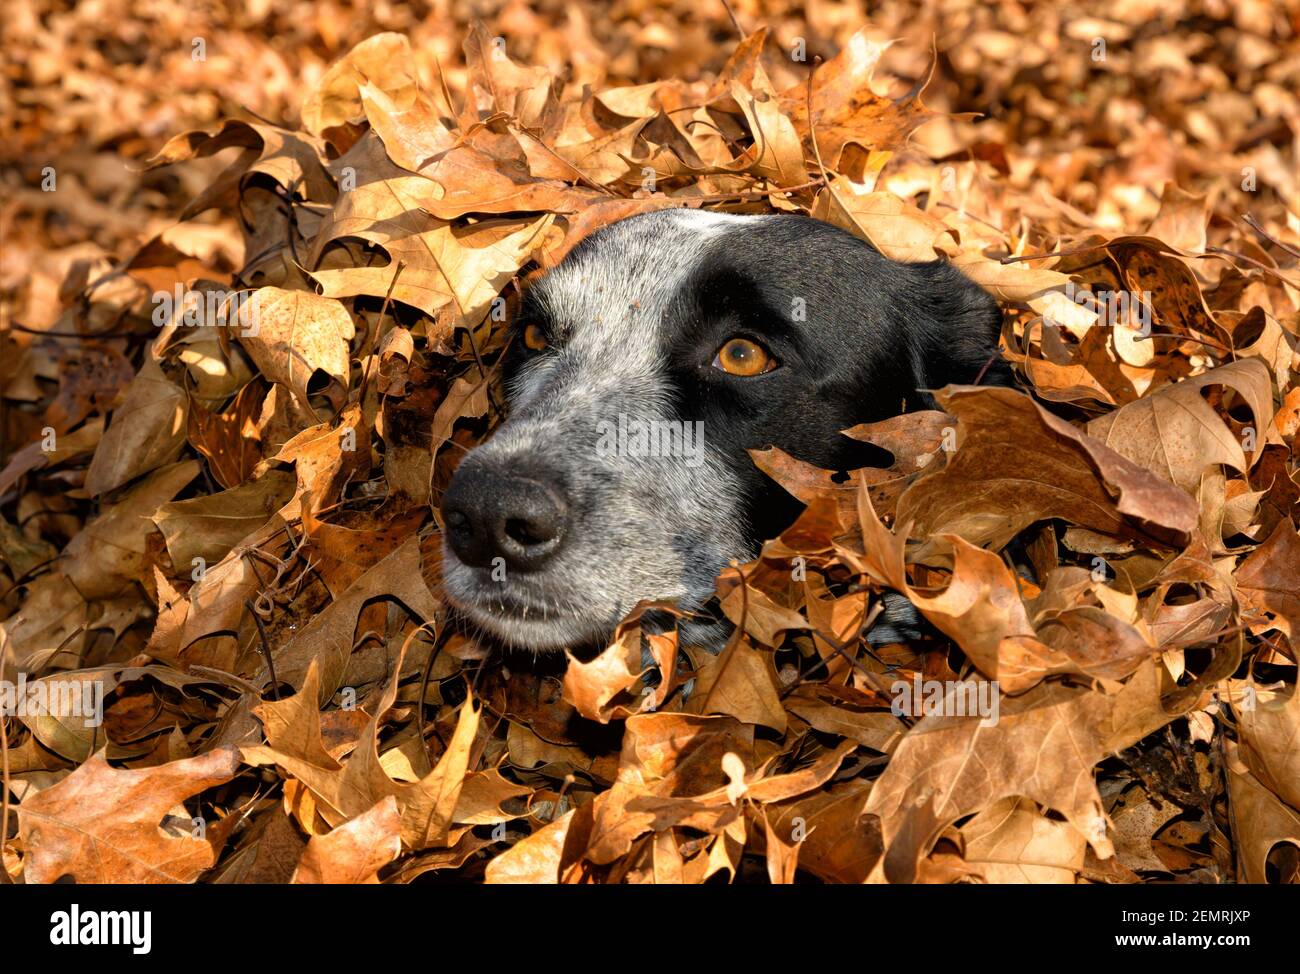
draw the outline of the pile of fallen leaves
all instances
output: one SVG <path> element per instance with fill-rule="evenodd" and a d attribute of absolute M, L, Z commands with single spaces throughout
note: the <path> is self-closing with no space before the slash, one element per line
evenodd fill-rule
<path fill-rule="evenodd" d="M 46 686 L 45 702 L 4 721 L 3 876 L 27 881 L 406 882 L 422 875 L 499 882 L 703 882 L 712 878 L 896 882 L 1294 882 L 1300 879 L 1300 697 L 1295 691 L 1300 599 L 1300 358 L 1300 190 L 1296 181 L 1298 19 L 1256 5 L 1196 8 L 1193 27 L 1172 34 L 1125 20 L 959 10 L 936 66 L 928 49 L 881 43 L 902 3 L 868 29 L 828 31 L 841 49 L 823 65 L 790 59 L 801 38 L 758 30 L 728 37 L 716 71 L 619 86 L 609 61 L 575 59 L 565 75 L 480 25 L 446 64 L 395 32 L 372 35 L 319 75 L 291 127 L 245 117 L 171 138 L 147 164 L 179 171 L 225 155 L 175 221 L 119 256 L 73 260 L 55 308 L 0 334 L 6 453 L 0 460 L 0 659 L 5 680 Z M 718 579 L 719 604 L 738 632 L 719 657 L 641 629 L 638 609 L 594 659 L 502 657 L 452 625 L 440 601 L 437 500 L 461 456 L 500 418 L 497 364 L 519 289 L 597 227 L 665 206 L 809 213 L 853 232 L 896 260 L 950 259 L 1006 307 L 1003 348 L 1025 389 L 949 388 L 934 410 L 847 431 L 890 451 L 894 464 L 836 476 L 769 449 L 754 461 L 808 506 L 794 527 Z M 993 692 L 998 720 L 898 710 L 899 683 Z M 887 589 L 905 592 L 936 632 L 913 645 L 871 645 L 864 636 Z M 102 726 L 52 705 L 69 684 L 104 692 Z M 980 123 L 960 114 L 975 105 L 1011 107 Z M 918 83 L 885 94 L 886 73 Z"/>

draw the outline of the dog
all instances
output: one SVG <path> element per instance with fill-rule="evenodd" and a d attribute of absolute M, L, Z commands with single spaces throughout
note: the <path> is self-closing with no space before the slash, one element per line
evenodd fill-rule
<path fill-rule="evenodd" d="M 619 621 L 642 599 L 670 599 L 691 616 L 680 624 L 682 642 L 719 650 L 732 627 L 707 609 L 721 568 L 756 557 L 762 543 L 792 523 L 803 506 L 757 469 L 746 450 L 775 446 L 808 463 L 836 472 L 880 463 L 888 454 L 840 434 L 845 428 L 934 404 L 927 391 L 952 383 L 1010 384 L 1011 374 L 996 348 L 1002 315 L 995 299 L 944 261 L 904 265 L 886 258 L 867 243 L 829 224 L 798 215 L 734 215 L 676 208 L 629 217 L 590 235 L 524 293 L 502 365 L 508 416 L 488 440 L 465 454 L 441 500 L 445 590 L 450 602 L 472 625 L 508 646 L 543 652 L 605 643 Z M 871 637 L 877 644 L 916 636 L 917 614 L 896 592 Z"/>

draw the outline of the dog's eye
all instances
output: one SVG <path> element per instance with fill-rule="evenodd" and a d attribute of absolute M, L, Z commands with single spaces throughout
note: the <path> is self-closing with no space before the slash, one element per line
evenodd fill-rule
<path fill-rule="evenodd" d="M 748 339 L 736 337 L 729 340 L 719 349 L 712 364 L 716 368 L 733 375 L 746 377 L 759 375 L 773 370 L 777 365 L 776 360 L 767 349 L 755 342 Z"/>
<path fill-rule="evenodd" d="M 529 323 L 524 329 L 522 335 L 524 345 L 531 351 L 541 351 L 547 348 L 549 343 L 544 329 L 535 323 Z"/>

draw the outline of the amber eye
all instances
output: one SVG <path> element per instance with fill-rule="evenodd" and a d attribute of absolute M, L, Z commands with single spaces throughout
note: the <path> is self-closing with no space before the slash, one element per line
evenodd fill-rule
<path fill-rule="evenodd" d="M 778 365 L 773 356 L 762 346 L 751 340 L 737 337 L 729 340 L 719 349 L 712 365 L 730 374 L 743 377 L 756 376 L 773 370 Z"/>
<path fill-rule="evenodd" d="M 523 341 L 525 346 L 532 351 L 540 351 L 545 349 L 548 345 L 547 337 L 543 328 L 535 323 L 530 323 L 523 329 Z"/>

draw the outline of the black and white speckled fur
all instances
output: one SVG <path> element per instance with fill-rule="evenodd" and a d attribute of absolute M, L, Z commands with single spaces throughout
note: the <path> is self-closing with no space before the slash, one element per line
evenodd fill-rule
<path fill-rule="evenodd" d="M 887 260 L 867 244 L 827 224 L 799 216 L 740 216 L 672 209 L 631 218 L 597 231 L 527 292 L 516 331 L 529 322 L 546 331 L 547 348 L 531 352 L 515 339 L 505 361 L 509 416 L 489 440 L 465 456 L 443 504 L 475 505 L 503 477 L 539 482 L 567 511 L 563 540 L 540 568 L 503 573 L 462 559 L 449 541 L 444 546 L 444 580 L 450 601 L 475 624 L 508 644 L 540 651 L 601 642 L 637 600 L 674 598 L 682 609 L 695 612 L 713 597 L 716 573 L 733 559 L 746 560 L 798 515 L 799 505 L 754 466 L 746 450 L 774 445 L 826 469 L 850 469 L 881 460 L 878 450 L 839 435 L 847 427 L 930 404 L 924 391 L 953 382 L 1003 382 L 1010 374 L 995 352 L 1000 313 L 993 299 L 944 262 L 906 265 Z M 703 462 L 687 463 L 683 457 L 611 455 L 596 448 L 604 423 L 615 423 L 624 420 L 703 422 Z M 743 379 L 712 366 L 718 348 L 737 334 L 762 343 L 781 364 L 772 372 Z M 683 625 L 683 639 L 716 647 L 726 638 L 726 623 L 707 620 Z M 906 632 L 915 610 L 893 601 L 885 622 Z"/>

